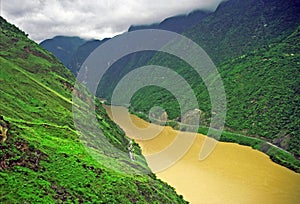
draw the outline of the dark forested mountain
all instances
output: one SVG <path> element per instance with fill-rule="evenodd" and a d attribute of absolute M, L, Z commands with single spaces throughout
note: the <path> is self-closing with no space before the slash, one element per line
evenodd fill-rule
<path fill-rule="evenodd" d="M 295 28 L 300 22 L 300 5 L 299 1 L 289 0 L 237 0 L 229 0 L 221 3 L 214 13 L 200 11 L 196 11 L 186 15 L 171 17 L 159 23 L 148 25 L 130 26 L 129 31 L 144 29 L 162 29 L 182 33 L 196 42 L 204 49 L 217 64 L 229 58 L 242 55 L 244 53 L 259 48 L 267 47 L 269 43 L 282 39 L 293 32 Z"/>
<path fill-rule="evenodd" d="M 282 40 L 294 31 L 295 27 L 299 24 L 300 20 L 299 11 L 300 10 L 299 1 L 289 0 L 251 0 L 247 1 L 243 0 L 228 0 L 220 4 L 215 12 L 201 11 L 195 11 L 188 14 L 168 18 L 161 22 L 150 25 L 143 25 L 131 26 L 128 31 L 147 29 L 162 29 L 182 33 L 196 42 L 207 52 L 216 64 L 223 62 L 224 60 L 239 56 L 254 49 L 266 48 L 270 43 Z M 78 70 L 78 66 L 84 57 L 90 51 L 100 42 L 98 40 L 89 42 L 85 45 L 76 54 L 76 50 L 84 43 L 83 40 L 75 37 L 65 37 L 59 36 L 52 39 L 43 41 L 41 45 L 56 56 L 59 59 L 74 73 Z M 79 63 L 75 60 L 78 59 Z"/>
<path fill-rule="evenodd" d="M 84 61 L 94 49 L 109 39 L 110 38 L 108 38 L 101 40 L 89 40 L 87 41 L 77 37 L 57 36 L 52 39 L 48 39 L 40 43 L 41 46 L 52 53 L 75 75 L 76 75 Z"/>
<path fill-rule="evenodd" d="M 96 125 L 102 129 L 104 138 L 117 150 L 124 153 L 124 158 L 108 153 L 106 145 L 97 149 L 97 142 L 85 140 L 88 134 L 98 139 L 100 134 L 96 134 L 89 130 L 82 132 L 75 128 L 72 110 L 72 92 L 77 93 L 74 88 L 74 76 L 50 53 L 26 37 L 25 33 L 9 23 L 0 16 L 0 80 L 1 84 L 0 111 L 0 203 L 131 203 L 135 202 L 146 203 L 152 202 L 161 203 L 167 203 L 171 200 L 176 203 L 185 203 L 182 197 L 177 195 L 172 187 L 155 178 L 154 174 L 142 174 L 135 176 L 124 173 L 124 169 L 134 172 L 136 168 L 149 170 L 138 146 L 134 144 L 137 162 L 131 163 L 128 156 L 127 147 L 129 140 L 118 126 L 110 120 L 100 103 L 96 100 L 96 114 L 99 119 Z M 80 94 L 80 110 L 89 109 L 89 101 Z M 93 152 L 93 157 L 90 153 L 83 144 L 89 144 Z M 85 118 L 86 114 L 79 112 L 79 118 Z M 84 120 L 89 124 L 89 120 Z"/>
<path fill-rule="evenodd" d="M 105 39 L 101 40 L 91 40 L 86 42 L 77 48 L 76 50 L 73 54 L 70 61 L 69 65 L 66 65 L 72 72 L 76 77 L 77 73 L 81 67 L 81 66 L 85 60 L 93 50 L 106 41 L 110 39 L 108 38 Z"/>
<path fill-rule="evenodd" d="M 39 44 L 46 49 L 54 54 L 58 59 L 76 75 L 84 61 L 94 49 L 109 39 L 84 41 L 77 37 L 58 36 L 51 39 L 47 39 Z M 180 33 L 186 30 L 198 22 L 203 18 L 207 16 L 211 12 L 205 11 L 195 11 L 186 15 L 182 15 L 171 17 L 166 19 L 160 23 L 149 25 L 143 25 L 131 26 L 128 31 L 131 31 L 145 29 L 162 29 Z M 130 59 L 128 58 L 124 64 L 125 66 Z M 147 57 L 150 58 L 151 56 Z"/>
<path fill-rule="evenodd" d="M 238 56 L 254 49 L 267 48 L 271 43 L 280 41 L 290 35 L 300 23 L 300 0 L 286 0 L 230 0 L 221 3 L 215 12 L 196 24 L 193 28 L 186 31 L 184 35 L 190 38 L 199 44 L 210 56 L 217 65 L 227 59 Z"/>
<path fill-rule="evenodd" d="M 40 43 L 41 46 L 55 55 L 57 59 L 58 59 L 66 66 L 70 64 L 73 55 L 80 46 L 86 42 L 87 41 L 78 37 L 59 36 L 53 37 L 55 38 L 45 40 Z"/>
<path fill-rule="evenodd" d="M 209 15 L 212 12 L 198 10 L 200 11 L 194 11 L 186 15 L 180 15 L 168 18 L 159 23 L 152 24 L 150 25 L 136 25 L 132 26 L 128 29 L 129 33 L 130 31 L 146 29 L 160 29 L 181 33 L 185 31 L 190 28 L 196 24 L 202 19 Z"/>

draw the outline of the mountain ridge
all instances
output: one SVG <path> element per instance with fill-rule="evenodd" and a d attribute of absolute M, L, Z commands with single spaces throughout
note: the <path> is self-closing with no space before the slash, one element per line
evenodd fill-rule
<path fill-rule="evenodd" d="M 48 39 L 45 40 L 40 43 L 41 46 L 52 53 L 55 53 L 55 55 L 65 66 L 69 66 L 71 62 L 71 58 L 74 53 L 80 46 L 86 42 L 86 40 L 76 36 L 55 36 L 54 38 Z"/>
<path fill-rule="evenodd" d="M 135 30 L 152 29 L 159 29 L 166 30 L 178 33 L 181 33 L 186 30 L 190 27 L 192 26 L 198 21 L 208 16 L 211 12 L 203 10 L 196 10 L 186 14 L 184 14 L 171 17 L 167 18 L 162 21 L 161 22 L 148 25 L 133 25 L 129 27 L 128 32 L 135 31 Z"/>

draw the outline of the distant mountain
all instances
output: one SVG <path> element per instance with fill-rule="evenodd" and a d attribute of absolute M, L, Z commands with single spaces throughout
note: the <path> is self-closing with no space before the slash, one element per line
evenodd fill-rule
<path fill-rule="evenodd" d="M 86 42 L 78 47 L 73 53 L 71 57 L 70 63 L 66 65 L 72 72 L 75 76 L 76 76 L 81 66 L 85 60 L 93 50 L 103 43 L 110 39 L 108 38 L 106 38 L 102 40 L 91 40 Z"/>
<path fill-rule="evenodd" d="M 88 128 L 91 122 L 86 116 L 90 109 L 90 101 L 85 97 L 86 93 L 80 92 L 73 86 L 75 81 L 74 77 L 71 72 L 67 69 L 50 53 L 26 37 L 25 33 L 9 23 L 0 16 L 0 79 L 1 84 L 0 115 L 0 203 L 7 203 L 157 203 L 186 203 L 181 196 L 177 195 L 174 188 L 159 180 L 152 173 L 135 176 L 121 172 L 127 169 L 131 172 L 149 169 L 138 145 L 133 143 L 136 161 L 132 162 L 128 155 L 127 146 L 130 140 L 125 134 L 115 123 L 111 121 L 98 100 L 96 100 L 96 111 L 95 116 L 99 119 L 93 124 L 103 131 L 95 133 L 87 128 L 84 132 L 75 128 L 72 108 L 79 107 L 72 98 L 72 90 L 80 105 L 77 115 L 85 120 L 78 124 Z M 107 140 L 106 146 L 100 143 Z M 87 144 L 91 149 L 87 151 Z M 111 152 L 111 148 L 118 151 Z"/>
<path fill-rule="evenodd" d="M 39 44 L 43 47 L 54 54 L 64 65 L 70 69 L 75 76 L 76 76 L 81 66 L 84 61 L 94 49 L 109 39 L 108 38 L 101 40 L 96 40 L 84 41 L 83 39 L 76 37 L 57 36 L 52 39 L 49 39 L 42 42 Z M 166 19 L 160 23 L 150 25 L 130 26 L 129 31 L 144 29 L 162 29 L 180 33 L 186 30 L 194 25 L 202 19 L 206 17 L 210 12 L 206 11 L 195 11 L 185 15 L 180 15 L 172 17 Z M 123 61 L 123 65 L 126 65 L 131 59 L 126 59 L 128 60 Z M 150 55 L 147 59 L 151 58 Z"/>
<path fill-rule="evenodd" d="M 82 64 L 92 51 L 100 45 L 109 39 L 110 38 L 108 38 L 101 40 L 85 40 L 78 37 L 57 36 L 52 39 L 48 39 L 41 42 L 40 45 L 44 48 L 52 53 L 76 76 Z"/>
<path fill-rule="evenodd" d="M 181 33 L 199 44 L 209 55 L 216 64 L 220 64 L 225 60 L 239 56 L 254 49 L 263 48 L 269 44 L 285 38 L 293 31 L 295 27 L 300 21 L 298 11 L 300 10 L 299 1 L 289 0 L 273 0 L 269 1 L 263 0 L 251 0 L 247 1 L 241 0 L 228 0 L 220 4 L 215 12 L 201 11 L 195 11 L 185 15 L 181 15 L 168 18 L 161 22 L 148 25 L 141 25 L 131 26 L 128 31 L 147 29 L 161 29 Z M 84 59 L 96 46 L 102 44 L 99 41 L 89 42 L 85 46 L 82 39 L 58 36 L 53 39 L 43 41 L 41 45 L 53 54 L 76 75 L 79 67 Z M 82 44 L 83 46 L 77 53 L 77 50 Z M 129 62 L 134 64 L 133 60 L 126 60 Z M 123 63 L 122 67 L 127 66 Z"/>
<path fill-rule="evenodd" d="M 41 42 L 40 45 L 44 48 L 52 53 L 66 66 L 68 66 L 71 62 L 72 57 L 74 53 L 80 46 L 86 42 L 87 41 L 78 37 L 58 36 L 57 36 L 51 39 L 47 39 Z"/>
<path fill-rule="evenodd" d="M 128 32 L 136 30 L 149 29 L 159 29 L 171 31 L 179 33 L 181 33 L 192 27 L 202 19 L 208 16 L 211 12 L 207 11 L 197 10 L 199 11 L 194 11 L 188 14 L 184 15 L 180 15 L 168 18 L 159 23 L 155 23 L 150 25 L 132 25 L 128 30 Z"/>

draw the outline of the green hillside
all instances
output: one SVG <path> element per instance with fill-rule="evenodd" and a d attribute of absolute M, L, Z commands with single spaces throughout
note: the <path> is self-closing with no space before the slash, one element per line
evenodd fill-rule
<path fill-rule="evenodd" d="M 296 171 L 300 172 L 300 161 L 295 158 L 300 158 L 300 133 L 299 129 L 300 117 L 299 107 L 300 103 L 299 89 L 300 79 L 299 77 L 300 65 L 299 59 L 300 55 L 299 49 L 300 43 L 299 39 L 300 31 L 299 27 L 296 31 L 279 43 L 273 43 L 267 48 L 254 51 L 223 63 L 218 67 L 226 90 L 227 110 L 225 125 L 225 131 L 222 135 L 221 140 L 251 146 L 264 152 L 271 156 L 274 161 Z M 141 117 L 145 118 L 150 109 L 154 106 L 161 106 L 167 111 L 170 120 L 169 124 L 176 128 L 176 121 L 180 120 L 180 112 L 179 105 L 176 99 L 170 92 L 158 87 L 150 86 L 139 90 L 132 98 L 131 103 L 131 109 Z M 157 54 L 148 64 L 158 64 L 162 66 L 171 67 L 188 81 L 193 89 L 198 100 L 200 109 L 204 112 L 201 124 L 200 132 L 205 133 L 210 122 L 210 102 L 208 93 L 203 82 L 193 70 L 184 62 L 172 56 L 167 55 Z M 271 147 L 268 142 L 277 146 L 281 149 Z M 182 96 L 187 103 L 188 107 L 188 98 Z M 247 135 L 252 137 L 248 138 L 241 135 Z M 290 152 L 292 154 L 287 153 L 283 150 Z"/>
<path fill-rule="evenodd" d="M 248 134 L 253 135 L 262 136 L 273 143 L 291 152 L 298 157 L 300 157 L 300 147 L 299 149 L 300 135 L 299 127 L 300 119 L 300 112 L 299 108 L 300 102 L 299 88 L 300 80 L 299 74 L 300 68 L 300 54 L 299 50 L 300 42 L 299 38 L 300 32 L 300 26 L 294 33 L 281 42 L 272 44 L 267 49 L 252 52 L 248 54 L 222 64 L 220 68 L 227 92 L 228 104 L 228 110 L 226 122 L 228 127 L 237 130 L 243 131 Z"/>
<path fill-rule="evenodd" d="M 293 32 L 300 23 L 300 16 L 299 12 L 300 6 L 300 2 L 296 0 L 229 0 L 221 3 L 215 12 L 202 20 L 191 29 L 187 30 L 184 34 L 196 42 L 206 51 L 216 64 L 222 63 L 226 60 L 239 56 L 255 49 L 266 48 L 272 43 L 281 41 Z"/>
<path fill-rule="evenodd" d="M 106 153 L 100 149 L 94 149 L 97 160 L 89 154 L 80 139 L 82 134 L 75 130 L 72 113 L 72 94 L 74 79 L 71 73 L 50 54 L 35 43 L 28 39 L 26 34 L 0 17 L 0 80 L 1 84 L 0 113 L 0 203 L 60 203 L 64 202 L 83 203 L 185 203 L 182 197 L 177 195 L 172 187 L 155 178 L 154 174 L 144 175 L 138 175 L 122 173 L 125 169 L 134 171 L 138 169 L 149 170 L 140 152 L 139 148 L 135 143 L 137 162 L 133 162 L 137 166 L 134 170 L 131 162 L 124 162 L 118 157 Z M 96 112 L 100 122 L 98 124 L 107 140 L 111 142 L 118 150 L 126 155 L 126 147 L 129 141 L 122 131 L 110 120 L 102 107 L 97 102 Z M 87 103 L 83 98 L 82 105 L 88 107 Z"/>
<path fill-rule="evenodd" d="M 218 68 L 222 77 L 226 92 L 227 104 L 227 113 L 226 124 L 227 128 L 242 132 L 246 134 L 257 136 L 261 136 L 286 149 L 300 156 L 299 148 L 294 148 L 288 145 L 290 141 L 299 140 L 300 133 L 297 125 L 300 121 L 298 108 L 299 102 L 299 87 L 300 79 L 298 74 L 300 69 L 299 60 L 299 28 L 282 42 L 271 44 L 269 48 L 264 50 L 257 50 L 221 64 Z M 172 67 L 192 85 L 199 102 L 200 109 L 206 112 L 207 121 L 203 121 L 203 125 L 209 125 L 209 120 L 210 102 L 207 91 L 202 81 L 195 72 L 185 63 L 169 55 L 165 56 L 157 55 L 149 63 Z M 149 111 L 153 104 L 157 105 L 161 104 L 167 111 L 169 115 L 169 119 L 177 120 L 180 114 L 176 99 L 169 93 L 163 89 L 156 87 L 146 87 L 136 93 L 132 99 L 132 106 L 137 111 L 145 112 Z"/>

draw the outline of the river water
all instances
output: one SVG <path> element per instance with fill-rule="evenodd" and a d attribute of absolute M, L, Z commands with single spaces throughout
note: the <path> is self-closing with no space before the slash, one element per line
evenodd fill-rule
<path fill-rule="evenodd" d="M 300 203 L 300 175 L 271 161 L 268 156 L 260 152 L 249 147 L 231 143 L 218 142 L 213 152 L 203 161 L 198 160 L 201 147 L 206 137 L 206 136 L 197 133 L 195 139 L 190 149 L 172 166 L 162 171 L 156 173 L 157 177 L 166 182 L 175 188 L 178 194 L 182 194 L 185 199 L 191 203 L 265 203 Z M 142 152 L 146 159 L 150 168 L 157 165 L 150 155 L 162 151 L 173 142 L 176 137 L 184 137 L 188 138 L 190 133 L 181 132 L 182 134 L 178 136 L 179 131 L 176 131 L 169 127 L 164 127 L 151 124 L 133 115 L 130 115 L 125 108 L 119 107 L 114 107 L 113 116 L 110 108 L 105 107 L 111 118 L 125 131 L 127 136 L 134 139 L 142 147 Z M 136 129 L 132 126 L 136 126 L 145 130 Z M 129 117 L 132 121 L 127 121 Z M 156 136 L 151 138 L 151 134 Z"/>

